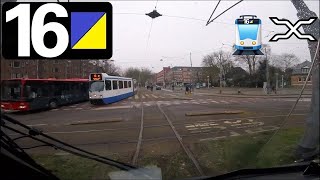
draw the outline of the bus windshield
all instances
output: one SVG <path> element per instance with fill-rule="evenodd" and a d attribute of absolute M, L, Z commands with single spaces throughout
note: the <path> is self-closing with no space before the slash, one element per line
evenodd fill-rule
<path fill-rule="evenodd" d="M 103 91 L 104 89 L 104 82 L 102 81 L 94 81 L 90 82 L 90 89 L 88 89 L 92 92 L 93 91 Z"/>
<path fill-rule="evenodd" d="M 21 95 L 22 87 L 21 81 L 15 80 L 11 80 L 13 81 L 2 81 L 1 86 L 1 96 L 2 100 L 19 100 L 21 99 Z"/>
<path fill-rule="evenodd" d="M 250 39 L 255 40 L 257 39 L 258 27 L 260 25 L 256 24 L 252 24 L 248 25 L 249 24 L 240 24 L 238 25 L 240 40 Z"/>

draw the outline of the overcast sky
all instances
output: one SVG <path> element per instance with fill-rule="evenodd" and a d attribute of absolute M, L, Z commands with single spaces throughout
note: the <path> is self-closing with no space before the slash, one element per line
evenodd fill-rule
<path fill-rule="evenodd" d="M 235 29 L 234 20 L 244 14 L 251 14 L 255 15 L 262 20 L 262 42 L 270 44 L 273 53 L 277 54 L 286 53 L 293 53 L 297 55 L 301 61 L 310 60 L 310 56 L 307 47 L 307 42 L 304 40 L 300 40 L 293 36 L 288 40 L 281 40 L 277 42 L 268 42 L 272 35 L 264 39 L 271 31 L 283 33 L 287 31 L 286 26 L 276 26 L 268 18 L 272 16 L 289 19 L 294 23 L 297 21 L 296 11 L 290 0 L 276 1 L 253 1 L 251 0 L 242 2 L 221 16 L 214 22 L 205 27 L 207 20 L 218 1 L 158 1 L 157 6 L 157 10 L 162 16 L 153 20 L 144 14 L 152 11 L 155 7 L 157 1 L 112 1 L 114 15 L 113 18 L 113 45 L 114 49 L 112 59 L 115 59 L 115 64 L 119 66 L 123 69 L 130 67 L 144 67 L 152 69 L 155 72 L 161 70 L 162 66 L 190 66 L 189 54 L 191 54 L 193 66 L 201 66 L 202 57 L 208 53 L 222 49 L 231 51 L 231 47 L 227 46 L 222 46 L 222 43 L 232 45 L 235 40 Z M 237 1 L 222 0 L 213 17 L 214 17 Z M 319 15 L 319 1 L 309 1 L 305 1 L 310 9 Z M 150 37 L 148 42 L 149 31 Z M 161 63 L 160 59 L 164 59 Z"/>

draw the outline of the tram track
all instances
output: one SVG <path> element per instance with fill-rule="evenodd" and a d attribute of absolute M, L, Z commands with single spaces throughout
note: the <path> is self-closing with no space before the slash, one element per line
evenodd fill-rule
<path fill-rule="evenodd" d="M 160 118 L 163 120 L 166 120 L 167 124 L 168 123 L 167 127 L 169 126 L 171 130 L 174 134 L 174 136 L 161 137 L 150 139 L 143 139 L 143 136 L 145 136 L 144 129 L 145 112 L 142 101 L 141 103 L 141 112 L 140 127 L 139 134 L 136 147 L 135 152 L 132 159 L 132 164 L 135 165 L 138 163 L 139 156 L 141 149 L 143 146 L 143 141 L 147 142 L 148 141 L 153 140 L 157 140 L 157 141 L 161 140 L 174 139 L 178 140 L 180 146 L 191 161 L 197 170 L 199 174 L 199 175 L 203 176 L 205 174 L 204 173 L 196 159 L 193 155 L 189 148 L 183 143 L 181 135 L 180 135 L 176 129 L 176 128 L 169 117 L 161 107 L 162 106 L 157 103 L 157 111 L 159 111 L 164 118 Z"/>

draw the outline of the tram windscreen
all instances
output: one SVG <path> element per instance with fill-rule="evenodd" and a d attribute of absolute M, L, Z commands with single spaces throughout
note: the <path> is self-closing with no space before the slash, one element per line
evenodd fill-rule
<path fill-rule="evenodd" d="M 240 40 L 250 39 L 255 40 L 257 39 L 258 30 L 259 24 L 240 24 L 238 25 L 239 33 Z"/>

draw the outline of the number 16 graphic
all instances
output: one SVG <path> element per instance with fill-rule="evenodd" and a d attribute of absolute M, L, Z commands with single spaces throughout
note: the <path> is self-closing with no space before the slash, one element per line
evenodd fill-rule
<path fill-rule="evenodd" d="M 8 59 L 45 59 L 49 58 L 56 59 L 82 59 L 111 58 L 112 54 L 112 7 L 110 3 L 102 3 L 4 3 L 2 11 L 2 15 L 6 21 L 2 21 L 3 29 L 3 56 Z"/>

